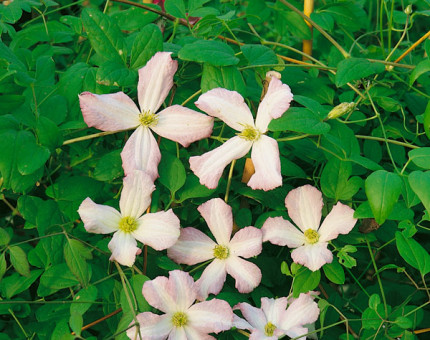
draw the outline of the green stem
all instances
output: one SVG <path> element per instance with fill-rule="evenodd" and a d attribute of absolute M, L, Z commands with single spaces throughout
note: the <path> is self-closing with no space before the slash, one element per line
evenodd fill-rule
<path fill-rule="evenodd" d="M 365 135 L 355 135 L 356 138 L 363 139 L 379 141 L 383 142 L 387 142 L 393 144 L 402 146 L 413 149 L 417 149 L 421 147 L 414 145 L 398 141 L 389 139 L 385 139 L 380 137 L 369 136 Z"/>
<path fill-rule="evenodd" d="M 237 69 L 240 71 L 247 69 L 257 68 L 262 67 L 295 67 L 314 68 L 330 70 L 336 70 L 336 68 L 332 67 L 316 65 L 308 64 L 307 65 L 301 64 L 267 64 L 263 65 L 253 65 L 245 66 Z"/>
<path fill-rule="evenodd" d="M 187 103 L 198 95 L 202 93 L 202 90 L 201 89 L 197 91 L 192 95 L 185 100 L 181 105 L 181 106 L 185 106 Z"/>
<path fill-rule="evenodd" d="M 62 10 L 68 8 L 86 1 L 87 0 L 79 0 L 63 6 L 50 11 L 45 13 L 45 16 L 47 16 L 51 14 Z M 35 21 L 41 18 L 41 15 L 30 20 L 25 22 L 22 26 L 22 28 L 23 28 Z"/>
<path fill-rule="evenodd" d="M 233 160 L 231 164 L 229 172 L 228 177 L 227 183 L 225 196 L 224 200 L 226 203 L 228 202 L 230 186 L 231 186 L 231 182 L 233 173 L 234 165 L 235 167 L 236 160 Z"/>
<path fill-rule="evenodd" d="M 63 146 L 82 141 L 89 140 L 95 138 L 113 134 L 120 132 L 129 131 L 127 130 L 118 130 L 116 131 L 109 131 L 101 132 L 89 135 L 79 137 L 67 140 L 63 142 Z"/>
<path fill-rule="evenodd" d="M 382 283 L 378 270 L 374 256 L 369 242 L 367 238 L 367 236 L 365 236 L 365 239 L 367 244 L 371 259 L 377 278 L 383 301 L 384 305 L 385 313 L 385 318 L 389 317 L 388 316 L 388 311 L 386 299 L 383 286 Z"/>
<path fill-rule="evenodd" d="M 304 135 L 300 135 L 291 137 L 287 137 L 276 139 L 279 143 L 280 142 L 290 141 L 303 139 L 312 135 L 308 134 L 302 134 Z"/>

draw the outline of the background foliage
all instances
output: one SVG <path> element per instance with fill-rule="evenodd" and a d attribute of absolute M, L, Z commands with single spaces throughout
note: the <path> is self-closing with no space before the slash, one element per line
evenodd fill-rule
<path fill-rule="evenodd" d="M 430 59 L 429 21 L 430 5 L 429 0 L 318 0 L 310 17 L 313 34 L 297 9 L 302 10 L 302 1 L 166 0 L 163 7 L 108 0 L 53 1 L 17 0 L 0 3 L 0 138 L 2 145 L 0 160 L 0 279 L 0 339 L 96 339 L 125 338 L 125 331 L 136 313 L 151 309 L 141 295 L 142 282 L 181 267 L 198 278 L 202 270 L 178 266 L 163 253 L 147 248 L 147 256 L 139 256 L 133 268 L 118 268 L 109 262 L 108 238 L 86 232 L 76 210 L 86 196 L 101 204 L 117 206 L 123 173 L 119 154 L 130 132 L 94 137 L 99 131 L 86 127 L 78 104 L 79 92 L 110 93 L 121 91 L 136 99 L 137 72 L 156 51 L 171 51 L 180 64 L 168 103 L 182 104 L 194 109 L 198 95 L 218 86 L 241 92 L 253 110 L 258 106 L 265 72 L 274 68 L 294 93 L 294 104 L 285 115 L 268 126 L 280 146 L 284 185 L 270 192 L 254 191 L 241 182 L 245 159 L 237 161 L 229 189 L 226 172 L 215 191 L 201 186 L 189 168 L 188 158 L 219 146 L 219 139 L 231 137 L 217 121 L 212 138 L 192 144 L 187 150 L 166 139 L 159 142 L 163 157 L 150 211 L 172 207 L 184 226 L 204 227 L 196 207 L 211 198 L 228 194 L 237 226 L 261 226 L 268 216 L 286 216 L 284 198 L 291 189 L 309 183 L 321 189 L 325 198 L 325 213 L 339 200 L 353 207 L 359 220 L 353 232 L 334 241 L 335 261 L 316 273 L 291 263 L 290 250 L 265 243 L 263 253 L 253 260 L 263 270 L 262 284 L 250 294 L 238 294 L 229 278 L 219 297 L 233 305 L 244 300 L 259 306 L 261 296 L 275 297 L 312 290 L 319 290 L 321 315 L 316 327 L 320 339 L 426 339 L 430 326 L 428 275 L 430 271 L 429 236 L 430 204 Z M 356 109 L 334 120 L 326 117 L 333 107 L 344 102 L 355 102 Z M 313 56 L 302 54 L 302 40 L 313 40 Z M 222 339 L 245 339 L 244 335 L 232 330 L 218 336 Z M 82 329 L 95 320 L 102 321 Z M 414 50 L 406 50 L 416 42 Z"/>

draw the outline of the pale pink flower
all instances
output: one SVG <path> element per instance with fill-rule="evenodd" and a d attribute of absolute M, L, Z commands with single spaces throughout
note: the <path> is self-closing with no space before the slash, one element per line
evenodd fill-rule
<path fill-rule="evenodd" d="M 242 293 L 248 293 L 258 286 L 261 280 L 261 271 L 256 265 L 241 258 L 248 258 L 260 254 L 262 250 L 262 231 L 254 227 L 246 227 L 240 230 L 231 238 L 233 223 L 232 208 L 219 198 L 214 198 L 199 206 L 198 210 L 205 220 L 215 238 L 215 242 L 201 231 L 191 227 L 182 229 L 178 241 L 168 251 L 168 256 L 178 263 L 193 265 L 213 259 L 211 263 L 207 266 L 196 283 L 199 290 L 197 299 L 204 300 L 210 293 L 219 294 L 225 282 L 227 273 L 231 275 L 236 281 L 235 287 Z"/>
<path fill-rule="evenodd" d="M 141 339 L 146 340 L 161 340 L 165 339 L 174 340 L 210 340 L 215 338 L 207 333 L 217 333 L 230 329 L 232 325 L 233 313 L 231 307 L 226 301 L 215 299 L 194 304 L 197 294 L 197 289 L 196 284 L 188 273 L 178 270 L 169 272 L 169 278 L 159 276 L 151 281 L 146 281 L 143 286 L 142 293 L 148 303 L 165 314 L 159 315 L 148 312 L 141 313 L 136 316 L 139 326 Z M 130 339 L 140 339 L 136 333 L 138 330 L 136 326 L 128 330 L 127 334 Z"/>
<path fill-rule="evenodd" d="M 78 212 L 84 224 L 85 229 L 89 232 L 101 234 L 114 233 L 112 239 L 109 243 L 108 246 L 112 253 L 110 260 L 115 260 L 122 265 L 131 266 L 134 264 L 136 255 L 140 250 L 137 246 L 136 239 L 145 244 L 157 250 L 163 250 L 173 245 L 179 237 L 179 232 L 180 224 L 179 220 L 172 210 L 149 213 L 144 215 L 145 210 L 150 206 L 151 200 L 151 194 L 155 188 L 152 179 L 144 172 L 136 169 L 123 179 L 123 187 L 119 203 L 120 207 L 120 212 L 110 206 L 100 205 L 93 202 L 90 198 L 86 198 L 79 207 Z"/>
<path fill-rule="evenodd" d="M 298 227 L 298 229 L 291 223 L 281 217 L 268 218 L 262 227 L 263 235 L 263 241 L 269 241 L 274 244 L 294 248 L 291 255 L 294 262 L 301 264 L 313 271 L 320 269 L 324 264 L 332 262 L 333 257 L 332 253 L 328 248 L 328 242 L 336 238 L 340 234 L 348 234 L 354 226 L 357 220 L 353 217 L 354 213 L 353 209 L 339 202 L 333 207 L 320 226 L 320 222 L 322 214 L 323 201 L 321 191 L 310 185 L 304 185 L 289 192 L 285 200 L 285 204 L 288 211 L 289 216 Z"/>
<path fill-rule="evenodd" d="M 251 188 L 256 189 L 270 190 L 282 185 L 281 166 L 278 145 L 276 140 L 265 135 L 270 121 L 280 117 L 288 109 L 293 96 L 288 86 L 275 77 L 271 78 L 267 93 L 258 108 L 255 123 L 253 116 L 241 95 L 237 92 L 219 88 L 211 90 L 200 96 L 195 105 L 201 110 L 214 117 L 219 118 L 232 128 L 238 131 L 237 136 L 233 137 L 217 148 L 200 156 L 190 157 L 191 170 L 200 178 L 200 183 L 212 189 L 216 187 L 224 169 L 231 161 L 245 156 L 252 147 L 251 158 L 255 168 L 255 172 L 247 183 Z"/>
<path fill-rule="evenodd" d="M 261 298 L 261 309 L 254 307 L 247 303 L 240 303 L 233 309 L 239 309 L 246 321 L 235 315 L 233 325 L 237 328 L 251 330 L 250 340 L 275 340 L 282 336 L 287 335 L 294 338 L 308 333 L 308 329 L 303 326 L 306 324 L 311 323 L 316 321 L 320 312 L 318 306 L 308 294 L 302 294 L 289 305 L 287 297 L 275 299 L 269 298 Z M 306 339 L 305 336 L 299 339 Z"/>
<path fill-rule="evenodd" d="M 136 128 L 126 143 L 121 154 L 125 175 L 136 169 L 146 171 L 154 181 L 158 176 L 158 167 L 161 157 L 160 150 L 151 130 L 161 136 L 177 142 L 186 147 L 193 142 L 210 136 L 213 125 L 213 118 L 179 105 L 171 106 L 155 114 L 164 101 L 173 85 L 173 76 L 177 69 L 177 61 L 172 60 L 169 52 L 157 52 L 144 67 L 139 70 L 139 79 L 137 91 L 140 110 L 130 98 L 122 92 L 99 95 L 88 92 L 79 95 L 80 104 L 84 119 L 87 125 L 105 131 L 115 131 Z"/>

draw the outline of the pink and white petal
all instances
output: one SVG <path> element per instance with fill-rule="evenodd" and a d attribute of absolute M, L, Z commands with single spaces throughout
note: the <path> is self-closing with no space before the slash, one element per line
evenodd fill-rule
<path fill-rule="evenodd" d="M 120 200 L 120 208 L 122 216 L 137 218 L 141 216 L 151 203 L 151 193 L 155 190 L 155 186 L 148 174 L 140 170 L 134 170 L 125 177 L 123 179 L 123 187 Z"/>
<path fill-rule="evenodd" d="M 198 295 L 197 299 L 201 301 L 206 300 L 209 294 L 218 294 L 221 290 L 224 284 L 226 277 L 225 261 L 217 259 L 215 259 L 206 267 L 201 276 L 196 282 L 198 290 Z"/>
<path fill-rule="evenodd" d="M 318 230 L 321 217 L 321 213 L 323 205 L 323 201 L 321 191 L 310 185 L 305 185 L 298 188 L 291 190 L 286 197 L 285 202 L 290 218 L 294 221 L 299 228 L 304 232 L 308 229 Z"/>
<path fill-rule="evenodd" d="M 306 324 L 311 323 L 316 321 L 319 315 L 320 311 L 317 304 L 309 295 L 301 293 L 297 299 L 293 301 L 291 305 L 289 305 L 284 315 L 281 324 L 278 326 L 286 332 L 292 328 L 297 327 L 301 327 Z M 301 334 L 307 334 L 307 329 L 306 332 Z"/>
<path fill-rule="evenodd" d="M 285 297 L 275 299 L 263 297 L 261 300 L 261 308 L 266 316 L 267 320 L 274 324 L 274 325 L 278 326 L 283 317 L 288 304 L 288 299 Z"/>
<path fill-rule="evenodd" d="M 282 246 L 287 246 L 290 248 L 296 248 L 300 246 L 305 244 L 305 237 L 303 233 L 295 227 L 289 221 L 284 219 L 281 217 L 269 217 L 264 223 L 261 229 L 263 233 L 263 242 L 268 241 L 274 244 Z"/>
<path fill-rule="evenodd" d="M 229 304 L 225 301 L 217 299 L 213 299 L 211 300 L 198 303 L 190 307 L 187 313 L 189 320 L 189 325 L 202 333 L 217 333 L 228 330 L 232 327 L 233 315 L 232 309 Z"/>
<path fill-rule="evenodd" d="M 188 340 L 188 338 L 184 327 L 174 327 L 169 335 L 168 340 Z"/>
<path fill-rule="evenodd" d="M 117 231 L 119 227 L 119 223 L 121 219 L 121 214 L 115 209 L 109 206 L 101 205 L 94 203 L 90 198 L 86 198 L 79 207 L 78 212 L 84 225 L 85 229 L 89 232 L 100 234 L 106 234 L 111 233 Z"/>
<path fill-rule="evenodd" d="M 288 109 L 293 98 L 291 91 L 288 85 L 284 84 L 280 80 L 273 76 L 269 84 L 268 90 L 264 98 L 260 104 L 258 108 L 256 120 L 256 127 L 262 131 L 263 133 L 267 131 L 267 127 L 272 119 L 280 118 L 284 112 Z"/>
<path fill-rule="evenodd" d="M 233 322 L 232 326 L 241 329 L 243 329 L 250 330 L 254 328 L 245 320 L 241 318 L 235 314 L 233 316 Z"/>
<path fill-rule="evenodd" d="M 198 331 L 198 330 L 191 326 L 185 326 L 184 329 L 186 336 L 186 340 L 215 340 L 217 339 L 212 336 Z"/>
<path fill-rule="evenodd" d="M 238 92 L 229 90 L 222 88 L 215 88 L 201 95 L 195 105 L 201 110 L 212 116 L 220 119 L 232 128 L 238 131 L 242 131 L 245 127 L 246 124 L 254 128 L 254 118 L 243 98 Z"/>
<path fill-rule="evenodd" d="M 185 107 L 179 105 L 175 105 L 167 108 L 157 114 L 158 121 L 156 125 L 150 128 L 160 136 L 174 141 L 179 143 L 183 146 L 186 147 L 193 142 L 209 137 L 211 135 L 213 127 L 213 118 Z"/>
<path fill-rule="evenodd" d="M 268 321 L 271 321 L 266 318 L 266 316 L 262 310 L 262 309 L 257 308 L 247 303 L 240 303 L 234 306 L 239 308 L 243 316 L 249 324 L 251 327 L 246 329 L 252 330 L 251 329 L 253 328 L 263 330 Z"/>
<path fill-rule="evenodd" d="M 254 142 L 251 153 L 251 158 L 254 164 L 255 172 L 248 181 L 248 185 L 253 189 L 261 189 L 265 191 L 271 190 L 282 185 L 282 180 L 280 158 L 277 140 L 264 135 L 263 134 L 258 141 Z"/>
<path fill-rule="evenodd" d="M 144 215 L 137 220 L 138 226 L 136 230 L 131 233 L 138 240 L 156 250 L 163 250 L 172 246 L 178 239 L 180 232 L 180 222 L 177 216 L 173 212 L 171 208 L 167 211 L 161 211 L 154 213 L 149 213 Z"/>
<path fill-rule="evenodd" d="M 263 331 L 259 329 L 254 329 L 251 331 L 251 335 L 249 336 L 249 340 L 276 340 L 279 338 L 275 336 L 269 337 L 265 335 L 264 331 Z"/>
<path fill-rule="evenodd" d="M 320 242 L 318 243 L 305 245 L 294 249 L 291 255 L 294 262 L 301 264 L 313 271 L 320 269 L 324 264 L 332 262 L 333 258 L 332 252 L 327 248 L 327 242 Z"/>
<path fill-rule="evenodd" d="M 330 213 L 326 216 L 318 232 L 320 237 L 319 240 L 323 242 L 327 242 L 336 238 L 340 234 L 348 234 L 353 228 L 357 220 L 353 217 L 354 213 L 354 210 L 348 206 L 338 202 L 332 209 Z"/>
<path fill-rule="evenodd" d="M 296 327 L 290 328 L 289 330 L 285 332 L 290 338 L 293 338 L 297 340 L 306 340 L 307 338 L 311 338 L 310 336 L 306 336 L 306 335 L 309 331 L 307 328 L 298 326 Z"/>
<path fill-rule="evenodd" d="M 129 233 L 125 233 L 119 229 L 117 232 L 115 232 L 111 240 L 108 245 L 108 248 L 111 250 L 112 254 L 110 258 L 111 261 L 115 260 L 122 265 L 131 267 L 135 263 L 136 254 L 141 250 L 137 247 L 137 243 L 134 237 Z"/>
<path fill-rule="evenodd" d="M 171 59 L 171 52 L 157 52 L 147 63 L 144 67 L 139 70 L 138 95 L 138 99 L 141 111 L 143 112 L 150 111 L 152 114 L 156 112 L 164 101 L 173 85 L 173 77 L 177 69 L 178 65 L 177 61 Z"/>
<path fill-rule="evenodd" d="M 147 173 L 154 182 L 158 175 L 158 165 L 161 159 L 161 154 L 157 143 L 149 128 L 141 126 L 140 125 L 127 141 L 121 153 L 122 161 L 125 175 L 126 175 L 135 170 L 141 170 Z"/>
<path fill-rule="evenodd" d="M 188 273 L 179 270 L 169 271 L 169 284 L 168 282 L 169 295 L 172 296 L 179 311 L 184 311 L 188 309 L 193 303 L 196 299 L 197 293 L 197 288 L 193 279 Z"/>
<path fill-rule="evenodd" d="M 216 243 L 201 231 L 191 227 L 181 229 L 179 239 L 172 247 L 168 248 L 167 253 L 168 257 L 178 263 L 189 265 L 194 265 L 208 260 L 214 258 L 213 250 L 216 245 Z"/>
<path fill-rule="evenodd" d="M 235 286 L 237 290 L 241 293 L 249 293 L 260 284 L 262 276 L 260 269 L 254 264 L 248 261 L 242 259 L 236 256 L 230 255 L 226 262 L 226 269 L 227 273 L 231 275 L 235 280 Z"/>
<path fill-rule="evenodd" d="M 122 92 L 111 94 L 107 94 L 99 95 L 88 92 L 84 92 L 79 95 L 80 106 L 85 123 L 90 127 L 94 127 L 103 131 L 113 131 L 130 129 L 139 125 L 138 114 L 139 114 L 139 110 L 136 105 L 127 95 Z"/>
<path fill-rule="evenodd" d="M 248 258 L 260 254 L 262 250 L 262 234 L 261 230 L 254 227 L 246 227 L 241 229 L 235 234 L 231 240 L 229 245 L 230 253 L 236 256 L 240 256 L 244 258 Z"/>
<path fill-rule="evenodd" d="M 153 340 L 165 340 L 173 328 L 168 315 L 158 315 L 148 312 L 137 314 L 136 318 L 139 323 L 140 329 L 140 335 L 142 339 Z M 127 330 L 127 336 L 131 339 L 139 339 L 139 334 L 136 326 Z M 135 322 L 133 320 L 132 324 Z"/>
<path fill-rule="evenodd" d="M 223 200 L 219 198 L 214 198 L 200 205 L 197 209 L 200 213 L 206 222 L 208 226 L 215 238 L 218 244 L 226 246 L 229 244 L 233 226 L 233 221 L 232 208 Z"/>
<path fill-rule="evenodd" d="M 211 189 L 216 188 L 225 167 L 234 160 L 245 156 L 251 148 L 252 144 L 252 141 L 247 141 L 237 136 L 235 136 L 220 146 L 200 156 L 195 156 L 190 158 L 190 168 L 199 179 L 201 184 Z"/>
<path fill-rule="evenodd" d="M 142 293 L 147 302 L 153 307 L 165 313 L 171 314 L 177 312 L 177 306 L 172 295 L 171 290 L 171 285 L 168 278 L 163 276 L 159 276 L 152 280 L 147 281 L 143 284 Z"/>

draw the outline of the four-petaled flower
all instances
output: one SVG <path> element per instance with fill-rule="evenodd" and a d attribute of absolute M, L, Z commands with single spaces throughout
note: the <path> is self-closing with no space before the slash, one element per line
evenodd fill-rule
<path fill-rule="evenodd" d="M 207 333 L 218 333 L 230 329 L 232 325 L 233 315 L 232 309 L 226 301 L 215 299 L 194 304 L 197 294 L 197 289 L 196 284 L 192 278 L 188 273 L 179 270 L 169 271 L 169 278 L 160 276 L 150 281 L 146 281 L 143 286 L 142 293 L 148 303 L 152 306 L 165 313 L 164 315 L 158 315 L 148 312 L 141 313 L 136 316 L 140 328 L 133 327 L 128 330 L 127 334 L 130 339 L 139 339 L 136 333 L 138 330 L 142 340 L 161 340 L 165 339 L 174 340 L 208 340 L 215 339 Z"/>
<path fill-rule="evenodd" d="M 199 290 L 197 299 L 204 300 L 210 293 L 218 294 L 221 290 L 226 279 L 226 273 L 230 274 L 236 281 L 235 285 L 239 292 L 248 293 L 258 286 L 261 280 L 261 271 L 256 265 L 241 258 L 248 258 L 260 254 L 262 250 L 262 231 L 254 227 L 246 227 L 240 230 L 231 238 L 233 223 L 232 208 L 219 198 L 214 198 L 199 206 L 198 210 L 205 220 L 216 240 L 216 243 L 204 233 L 192 227 L 182 229 L 177 243 L 168 249 L 168 256 L 177 262 L 192 265 L 214 259 L 205 269 L 196 283 Z"/>
<path fill-rule="evenodd" d="M 286 197 L 285 204 L 290 217 L 300 229 L 298 229 L 288 221 L 280 217 L 268 218 L 261 229 L 263 232 L 263 241 L 269 241 L 274 244 L 294 248 L 291 255 L 294 262 L 301 264 L 313 271 L 320 269 L 324 264 L 332 262 L 333 257 L 332 253 L 328 248 L 328 242 L 336 238 L 340 234 L 348 234 L 354 226 L 357 220 L 353 217 L 354 213 L 353 209 L 339 202 L 333 207 L 320 226 L 320 222 L 322 214 L 323 201 L 321 191 L 310 185 L 305 185 L 290 191 Z"/>
<path fill-rule="evenodd" d="M 233 326 L 240 329 L 246 329 L 251 331 L 250 339 L 255 340 L 275 340 L 282 336 L 287 335 L 294 338 L 308 333 L 308 329 L 303 325 L 311 323 L 316 321 L 320 312 L 318 306 L 309 295 L 301 293 L 299 297 L 292 302 L 287 309 L 288 299 L 284 297 L 276 299 L 268 298 L 261 298 L 261 309 L 254 307 L 247 303 L 240 303 L 233 309 L 239 309 L 246 321 L 235 315 L 234 317 Z"/>
<path fill-rule="evenodd" d="M 200 156 L 190 157 L 190 169 L 200 178 L 200 183 L 212 189 L 216 187 L 224 169 L 231 161 L 245 156 L 252 147 L 251 158 L 255 168 L 255 172 L 247 183 L 251 188 L 256 189 L 270 190 L 282 185 L 282 180 L 279 151 L 277 141 L 265 135 L 269 124 L 272 119 L 279 118 L 288 109 L 293 96 L 288 86 L 273 76 L 270 82 L 267 93 L 258 108 L 255 123 L 252 115 L 242 96 L 237 92 L 219 88 L 211 90 L 200 96 L 195 105 L 201 110 L 214 117 L 219 118 L 232 128 L 240 132 L 219 147 Z"/>
<path fill-rule="evenodd" d="M 145 66 L 139 70 L 139 80 L 137 89 L 140 108 L 123 92 L 99 95 L 88 92 L 79 95 L 80 104 L 84 119 L 87 125 L 105 131 L 115 131 L 137 128 L 127 141 L 121 154 L 125 175 L 134 170 L 143 170 L 147 172 L 153 181 L 158 177 L 158 167 L 161 157 L 160 151 L 156 141 L 150 130 L 154 131 L 159 135 L 177 142 L 186 147 L 193 142 L 210 136 L 213 125 L 213 118 L 179 105 L 173 105 L 156 114 L 158 110 L 164 101 L 173 85 L 173 76 L 177 69 L 177 62 L 172 60 L 169 52 L 157 52 Z"/>
<path fill-rule="evenodd" d="M 93 202 L 90 198 L 86 198 L 79 207 L 78 212 L 84 224 L 85 229 L 89 232 L 104 234 L 115 232 L 108 246 L 112 253 L 110 260 L 114 260 L 123 265 L 130 266 L 134 265 L 136 253 L 141 252 L 137 245 L 136 239 L 143 243 L 148 245 L 157 250 L 163 250 L 173 245 L 179 237 L 180 221 L 170 208 L 167 212 L 162 211 L 154 213 L 143 214 L 150 204 L 151 200 L 151 194 L 155 188 L 151 178 L 145 173 L 139 170 L 135 170 L 123 179 L 123 187 L 119 203 L 120 207 L 120 212 L 110 206 L 100 205 Z"/>

